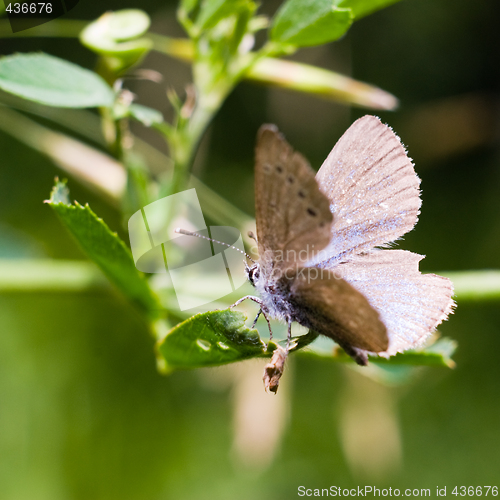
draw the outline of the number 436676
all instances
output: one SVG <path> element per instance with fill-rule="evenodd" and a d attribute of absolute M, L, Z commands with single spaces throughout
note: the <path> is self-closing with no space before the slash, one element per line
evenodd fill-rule
<path fill-rule="evenodd" d="M 44 13 L 52 13 L 52 3 L 9 3 L 6 9 L 7 12 L 17 14 L 24 14 L 31 13 L 29 14 Z"/>
<path fill-rule="evenodd" d="M 453 489 L 452 494 L 456 496 L 488 496 L 489 494 L 492 496 L 498 496 L 498 486 L 476 486 L 478 487 L 468 486 L 470 487 L 463 486 L 459 487 L 457 486 Z"/>

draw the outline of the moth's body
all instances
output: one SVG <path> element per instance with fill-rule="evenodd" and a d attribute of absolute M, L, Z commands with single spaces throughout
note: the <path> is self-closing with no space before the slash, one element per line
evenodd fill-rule
<path fill-rule="evenodd" d="M 254 285 L 259 294 L 267 313 L 273 318 L 286 323 L 295 322 L 302 324 L 297 314 L 294 310 L 292 302 L 290 302 L 291 297 L 290 292 L 290 280 L 283 278 L 275 281 L 260 279 L 260 271 L 258 274 L 259 278 L 254 277 Z"/>
<path fill-rule="evenodd" d="M 293 294 L 291 289 L 293 284 L 293 280 L 283 276 L 277 279 L 270 278 L 266 276 L 261 272 L 260 265 L 257 263 L 246 269 L 249 280 L 258 292 L 265 311 L 270 317 L 284 323 L 296 322 L 307 328 L 312 328 L 311 322 L 308 319 L 309 316 L 308 311 L 303 311 L 297 308 L 297 299 Z"/>
<path fill-rule="evenodd" d="M 388 356 L 422 344 L 435 328 L 452 311 L 452 282 L 439 276 L 419 273 L 418 263 L 423 257 L 406 251 L 378 249 L 391 243 L 413 228 L 417 220 L 420 204 L 419 180 L 398 137 L 375 117 L 365 116 L 354 123 L 335 146 L 316 176 L 306 160 L 291 148 L 274 126 L 263 126 L 259 132 L 256 151 L 255 186 L 256 214 L 259 261 L 247 269 L 248 277 L 259 293 L 262 312 L 289 325 L 295 322 L 333 339 L 360 364 L 366 364 L 368 352 Z"/>
<path fill-rule="evenodd" d="M 246 269 L 248 278 L 250 282 L 256 289 L 260 297 L 262 303 L 262 307 L 265 313 L 272 318 L 287 324 L 296 322 L 308 328 L 312 328 L 307 320 L 307 318 L 301 311 L 296 309 L 296 301 L 292 293 L 291 289 L 293 282 L 291 279 L 283 275 L 277 279 L 273 277 L 273 266 L 268 266 L 272 269 L 261 269 L 260 263 L 256 263 Z"/>
<path fill-rule="evenodd" d="M 347 335 L 343 328 L 332 319 L 324 316 L 321 310 L 308 307 L 294 291 L 295 276 L 290 278 L 283 276 L 277 279 L 266 277 L 262 274 L 258 262 L 247 269 L 247 273 L 251 283 L 256 289 L 260 298 L 262 311 L 269 317 L 289 325 L 295 322 L 306 328 L 311 329 L 334 340 L 360 365 L 367 365 L 367 354 L 344 340 Z M 303 268 L 299 271 L 307 275 L 310 271 L 314 276 L 322 274 L 321 268 Z M 334 275 L 330 274 L 328 279 L 335 279 Z M 356 321 L 353 317 L 351 321 Z"/>

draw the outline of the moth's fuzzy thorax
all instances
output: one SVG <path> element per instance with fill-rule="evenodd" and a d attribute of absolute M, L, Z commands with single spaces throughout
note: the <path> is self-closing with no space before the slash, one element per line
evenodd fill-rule
<path fill-rule="evenodd" d="M 258 292 L 266 309 L 269 316 L 273 318 L 286 323 L 294 320 L 293 307 L 289 300 L 290 294 L 290 284 L 288 280 L 276 280 L 267 278 L 261 271 L 259 264 L 255 264 L 247 269 L 247 275 L 249 280 Z"/>

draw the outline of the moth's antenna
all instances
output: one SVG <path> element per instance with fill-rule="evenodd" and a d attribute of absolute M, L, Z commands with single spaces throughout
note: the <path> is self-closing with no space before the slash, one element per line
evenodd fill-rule
<path fill-rule="evenodd" d="M 202 235 L 198 233 L 189 231 L 181 228 L 177 228 L 176 230 L 175 228 L 175 233 L 181 234 L 198 237 L 207 240 L 226 246 L 235 250 L 236 250 L 244 255 L 251 261 L 254 263 L 257 263 L 250 256 L 238 248 L 234 246 Z"/>

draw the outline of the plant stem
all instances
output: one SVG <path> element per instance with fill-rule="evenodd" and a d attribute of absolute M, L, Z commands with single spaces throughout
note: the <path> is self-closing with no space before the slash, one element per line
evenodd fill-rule
<path fill-rule="evenodd" d="M 45 259 L 0 259 L 0 292 L 53 291 L 69 291 L 78 292 L 96 288 L 109 289 L 108 281 L 102 274 L 95 265 L 88 262 Z M 456 299 L 461 303 L 472 301 L 499 300 L 500 296 L 500 270 L 488 270 L 486 271 L 467 271 L 450 273 L 438 272 L 438 274 L 448 277 L 454 282 Z"/>
<path fill-rule="evenodd" d="M 254 65 L 249 65 L 248 70 L 242 74 L 242 78 L 256 82 L 311 94 L 324 98 L 374 109 L 394 110 L 398 105 L 397 97 L 379 88 L 332 71 L 297 62 L 284 60 L 273 57 L 261 57 Z M 183 61 L 188 62 L 194 61 L 195 53 L 193 43 L 187 39 L 174 39 L 151 33 L 147 35 L 154 43 L 154 50 Z"/>
<path fill-rule="evenodd" d="M 80 292 L 97 289 L 110 290 L 109 282 L 98 268 L 90 262 L 43 259 L 0 259 L 0 292 L 76 292 Z"/>
<path fill-rule="evenodd" d="M 204 80 L 211 79 L 211 75 L 207 78 L 200 74 L 199 67 L 205 68 L 204 64 L 198 65 L 196 61 L 193 65 L 193 71 L 196 88 L 196 96 L 188 96 L 185 105 L 178 112 L 177 127 L 172 134 L 164 134 L 169 146 L 174 167 L 173 176 L 168 186 L 163 188 L 162 195 L 173 194 L 186 189 L 190 179 L 189 171 L 197 148 L 204 133 L 209 124 L 222 105 L 225 99 L 236 84 L 235 80 L 229 76 L 219 81 L 214 86 L 204 84 Z"/>
<path fill-rule="evenodd" d="M 483 270 L 481 271 L 468 271 L 448 273 L 444 272 L 440 274 L 449 278 L 454 283 L 455 295 L 460 302 L 465 301 L 482 301 L 490 299 L 495 300 L 500 298 L 500 270 Z"/>

